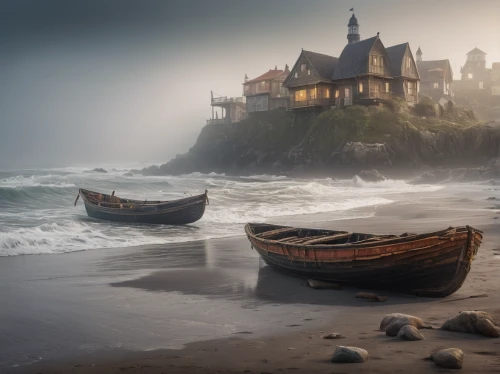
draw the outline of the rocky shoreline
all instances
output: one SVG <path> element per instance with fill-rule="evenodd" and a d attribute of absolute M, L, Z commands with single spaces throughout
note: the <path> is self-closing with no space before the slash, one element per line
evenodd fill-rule
<path fill-rule="evenodd" d="M 494 123 L 481 123 L 472 112 L 456 108 L 454 112 L 438 118 L 425 118 L 412 115 L 407 108 L 392 109 L 375 107 L 369 108 L 354 106 L 344 110 L 310 111 L 297 113 L 280 110 L 258 113 L 239 123 L 223 125 L 208 125 L 203 128 L 195 144 L 187 153 L 179 155 L 163 165 L 142 169 L 143 175 L 177 175 L 195 172 L 210 173 L 225 173 L 230 175 L 269 174 L 300 174 L 353 175 L 364 169 L 376 168 L 384 173 L 390 174 L 399 173 L 414 175 L 431 169 L 460 167 L 479 168 L 475 173 L 487 179 L 498 178 L 498 174 L 488 172 L 487 162 L 500 156 L 500 128 Z"/>

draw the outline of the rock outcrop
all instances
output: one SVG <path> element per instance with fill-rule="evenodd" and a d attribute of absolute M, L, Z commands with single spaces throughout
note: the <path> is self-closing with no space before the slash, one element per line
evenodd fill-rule
<path fill-rule="evenodd" d="M 450 369 L 462 369 L 464 355 L 463 351 L 457 348 L 449 348 L 447 349 L 442 349 L 435 352 L 431 354 L 431 360 L 435 362 L 439 366 Z"/>
<path fill-rule="evenodd" d="M 456 316 L 448 319 L 441 328 L 448 331 L 468 333 L 478 334 L 490 337 L 496 338 L 500 337 L 500 327 L 496 326 L 491 317 L 488 313 L 480 311 L 462 311 Z"/>
<path fill-rule="evenodd" d="M 381 322 L 380 326 L 380 330 L 386 332 L 386 335 L 391 336 L 397 336 L 400 329 L 404 326 L 409 325 L 414 327 L 420 329 L 424 327 L 423 321 L 419 318 L 411 315 L 397 313 L 393 313 L 385 316 Z"/>
<path fill-rule="evenodd" d="M 454 116 L 426 119 L 411 115 L 408 110 L 392 110 L 385 108 L 353 106 L 345 109 L 296 112 L 280 110 L 253 113 L 246 119 L 236 124 L 208 125 L 203 128 L 195 144 L 187 153 L 177 156 L 168 163 L 142 170 L 146 175 L 175 175 L 196 172 L 209 172 L 241 174 L 291 172 L 304 172 L 346 170 L 358 171 L 367 168 L 413 168 L 423 166 L 435 167 L 455 164 L 483 165 L 491 159 L 500 158 L 500 128 L 480 124 L 473 115 L 458 111 Z M 497 167 L 495 163 L 487 167 L 492 170 Z M 489 171 L 485 171 L 480 176 L 485 178 Z M 499 174 L 491 174 L 490 180 Z"/>

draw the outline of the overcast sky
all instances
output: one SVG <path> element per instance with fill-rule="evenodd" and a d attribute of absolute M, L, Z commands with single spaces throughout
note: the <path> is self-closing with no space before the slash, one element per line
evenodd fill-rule
<path fill-rule="evenodd" d="M 362 38 L 374 36 L 378 31 L 385 46 L 409 42 L 414 53 L 420 45 L 426 60 L 450 58 L 457 80 L 467 52 L 476 46 L 487 53 L 487 66 L 500 59 L 500 0 L 421 0 L 417 1 L 381 0 L 310 0 L 200 0 L 164 1 L 94 0 L 3 0 L 0 6 L 0 167 L 142 162 L 147 163 L 165 161 L 191 147 L 210 113 L 210 89 L 221 95 L 241 96 L 244 73 L 253 78 L 276 66 L 293 65 L 302 48 L 338 57 L 346 43 L 347 23 L 350 16 L 349 8 L 354 7 Z"/>

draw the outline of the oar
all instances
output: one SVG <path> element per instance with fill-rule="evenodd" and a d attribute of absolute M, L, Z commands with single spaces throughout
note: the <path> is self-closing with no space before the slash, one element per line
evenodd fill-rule
<path fill-rule="evenodd" d="M 79 191 L 75 200 L 74 205 L 75 207 L 80 196 L 80 191 Z"/>

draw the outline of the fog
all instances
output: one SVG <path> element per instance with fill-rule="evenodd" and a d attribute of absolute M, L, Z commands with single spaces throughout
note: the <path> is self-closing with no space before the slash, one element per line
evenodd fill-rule
<path fill-rule="evenodd" d="M 293 65 L 302 48 L 338 57 L 346 43 L 347 23 L 350 16 L 349 8 L 354 6 L 362 38 L 374 36 L 378 31 L 385 46 L 409 42 L 413 52 L 420 46 L 425 60 L 450 58 L 456 80 L 467 52 L 476 46 L 487 53 L 487 66 L 500 59 L 500 1 L 426 0 L 412 2 L 392 0 L 366 1 L 361 0 L 343 1 L 249 0 L 177 1 L 110 1 L 15 0 L 1 2 L 0 18 L 0 168 L 116 163 L 159 163 L 188 150 L 211 114 L 210 91 L 229 96 L 241 96 L 244 74 L 253 78 L 276 66 Z"/>

